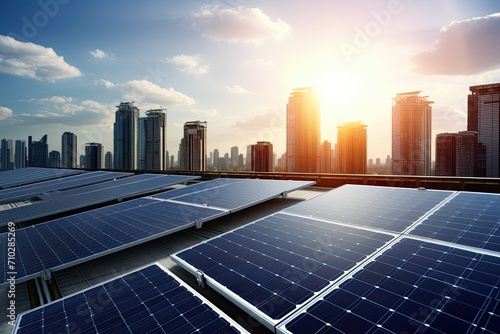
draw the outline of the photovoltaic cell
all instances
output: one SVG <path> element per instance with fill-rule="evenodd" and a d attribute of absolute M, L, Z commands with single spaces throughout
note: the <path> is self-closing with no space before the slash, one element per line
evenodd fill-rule
<path fill-rule="evenodd" d="M 445 204 L 415 227 L 410 233 L 411 234 L 454 243 L 500 252 L 500 196 L 496 194 L 475 193 L 463 192 L 453 197 Z"/>
<path fill-rule="evenodd" d="M 17 169 L 2 171 L 0 173 L 0 189 L 15 187 L 28 184 L 52 179 L 61 178 L 71 175 L 81 174 L 87 172 L 83 170 L 70 169 L 46 168 L 29 167 Z"/>
<path fill-rule="evenodd" d="M 204 298 L 167 270 L 157 265 L 152 265 L 131 273 L 29 311 L 20 314 L 14 332 L 18 334 L 47 333 L 148 333 L 241 333 L 246 331 Z"/>
<path fill-rule="evenodd" d="M 277 213 L 180 252 L 172 256 L 173 260 L 191 272 L 202 271 L 207 283 L 272 329 L 277 321 L 285 317 L 325 288 L 333 281 L 362 261 L 393 238 L 389 235 L 286 214 Z"/>
<path fill-rule="evenodd" d="M 316 301 L 311 303 L 283 322 L 277 330 L 281 333 L 302 333 L 306 328 L 308 332 L 379 333 L 420 333 L 424 332 L 441 333 L 494 333 L 498 331 L 500 320 L 500 296 L 499 292 L 500 280 L 500 258 L 407 238 L 404 238 L 373 261 L 369 262 L 346 281 L 317 297 Z"/>
<path fill-rule="evenodd" d="M 439 204 L 453 193 L 448 191 L 421 190 L 413 189 L 366 186 L 345 185 L 326 193 L 288 208 L 284 212 L 336 222 L 351 224 L 366 227 L 381 229 L 397 232 L 402 232 L 433 208 Z"/>

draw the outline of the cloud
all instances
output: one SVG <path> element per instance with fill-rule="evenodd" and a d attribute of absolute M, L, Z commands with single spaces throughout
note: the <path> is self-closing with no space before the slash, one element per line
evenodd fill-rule
<path fill-rule="evenodd" d="M 467 127 L 467 114 L 464 112 L 454 108 L 450 106 L 442 105 L 434 105 L 432 108 L 432 126 L 433 132 L 437 133 L 452 132 L 465 131 Z"/>
<path fill-rule="evenodd" d="M 213 108 L 209 109 L 191 109 L 191 112 L 195 114 L 202 114 L 210 116 L 214 116 L 217 115 L 217 110 Z"/>
<path fill-rule="evenodd" d="M 210 67 L 206 65 L 199 65 L 199 55 L 195 55 L 191 56 L 182 54 L 181 55 L 177 55 L 171 58 L 165 58 L 164 61 L 178 65 L 180 65 L 181 71 L 198 76 L 208 73 Z"/>
<path fill-rule="evenodd" d="M 28 100 L 20 100 L 20 102 L 32 102 L 44 104 L 61 104 L 75 101 L 76 100 L 72 97 L 62 96 L 53 96 L 49 98 L 44 98 L 38 99 L 32 98 Z"/>
<path fill-rule="evenodd" d="M 13 111 L 10 108 L 6 107 L 0 106 L 0 120 L 2 120 L 7 118 L 13 115 Z"/>
<path fill-rule="evenodd" d="M 103 79 L 99 79 L 94 81 L 95 84 L 99 84 L 104 85 L 106 88 L 110 89 L 115 87 L 116 86 L 113 82 Z"/>
<path fill-rule="evenodd" d="M 267 66 L 273 66 L 274 64 L 272 60 L 259 57 L 253 60 L 249 60 L 244 63 L 247 64 L 254 65 Z"/>
<path fill-rule="evenodd" d="M 415 66 L 415 71 L 422 74 L 461 75 L 468 75 L 481 73 L 499 68 L 500 64 L 500 46 L 498 34 L 500 30 L 500 13 L 496 13 L 487 16 L 474 18 L 462 21 L 454 21 L 442 28 L 437 39 L 430 50 L 425 51 L 413 56 L 411 59 Z"/>
<path fill-rule="evenodd" d="M 174 90 L 173 88 L 162 88 L 146 80 L 134 80 L 118 85 L 120 87 L 123 97 L 128 100 L 132 100 L 141 103 L 145 103 L 167 107 L 185 106 L 194 104 L 195 100 L 192 98 Z"/>
<path fill-rule="evenodd" d="M 40 80 L 45 80 L 53 82 L 60 79 L 78 77 L 82 75 L 80 71 L 75 67 L 65 62 L 63 56 L 58 56 L 52 48 L 48 48 L 29 42 L 20 42 L 9 36 L 0 35 L 0 73 L 4 73 L 17 76 Z"/>
<path fill-rule="evenodd" d="M 225 90 L 228 92 L 235 94 L 245 94 L 249 93 L 249 91 L 245 89 L 240 86 L 236 85 L 232 85 L 234 86 L 225 86 Z"/>
<path fill-rule="evenodd" d="M 111 53 L 104 51 L 100 49 L 96 49 L 94 50 L 90 50 L 89 52 L 92 56 L 93 58 L 100 59 L 104 59 L 106 58 L 111 59 L 113 58 Z"/>
<path fill-rule="evenodd" d="M 217 41 L 252 43 L 259 45 L 265 41 L 272 39 L 278 41 L 289 35 L 292 29 L 287 23 L 279 19 L 273 20 L 259 8 L 246 8 L 241 6 L 230 8 L 223 8 L 219 6 L 205 5 L 199 11 L 192 14 L 193 29 L 201 32 L 204 37 Z"/>
<path fill-rule="evenodd" d="M 237 121 L 233 126 L 244 130 L 252 129 L 256 129 L 260 130 L 265 129 L 269 129 L 273 131 L 280 131 L 285 129 L 286 121 L 286 114 L 282 111 L 268 111 L 268 112 L 257 114 L 249 119 Z"/>

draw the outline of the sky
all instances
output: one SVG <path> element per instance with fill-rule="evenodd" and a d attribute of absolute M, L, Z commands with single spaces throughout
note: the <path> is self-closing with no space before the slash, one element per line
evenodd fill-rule
<path fill-rule="evenodd" d="M 285 152 L 286 103 L 293 88 L 315 86 L 321 101 L 321 139 L 336 143 L 337 123 L 361 121 L 367 125 L 368 141 L 368 158 L 385 158 L 391 151 L 391 101 L 399 92 L 420 91 L 433 102 L 432 134 L 466 130 L 468 86 L 500 82 L 500 2 L 491 0 L 360 0 L 354 1 L 320 0 L 313 1 L 281 0 L 216 0 L 212 1 L 110 0 L 3 0 L 0 20 L 0 138 L 27 140 L 30 134 L 37 140 L 48 133 L 49 150 L 61 150 L 61 133 L 69 131 L 78 135 L 78 154 L 83 154 L 85 142 L 102 142 L 105 151 L 112 151 L 114 114 L 120 102 L 134 101 L 143 116 L 148 109 L 167 108 L 167 149 L 176 156 L 185 122 L 200 120 L 208 123 L 208 151 L 218 148 L 222 155 L 237 145 L 241 153 L 246 153 L 246 146 L 262 140 L 271 141 L 278 156 Z"/>

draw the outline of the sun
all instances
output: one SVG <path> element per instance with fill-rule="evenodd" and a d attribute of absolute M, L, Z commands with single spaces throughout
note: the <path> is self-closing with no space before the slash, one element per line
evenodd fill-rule
<path fill-rule="evenodd" d="M 356 73 L 343 70 L 328 70 L 321 74 L 315 86 L 315 88 L 321 101 L 322 107 L 338 109 L 345 107 L 352 102 L 352 100 L 359 94 L 360 86 L 360 81 L 358 76 Z"/>

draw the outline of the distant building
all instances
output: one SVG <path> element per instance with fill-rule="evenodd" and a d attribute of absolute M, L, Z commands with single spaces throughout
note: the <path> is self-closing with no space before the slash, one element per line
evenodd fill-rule
<path fill-rule="evenodd" d="M 10 170 L 14 169 L 14 153 L 13 140 L 11 139 L 2 139 L 1 144 L 1 155 L 0 159 L 1 161 L 1 169 L 4 170 Z"/>
<path fill-rule="evenodd" d="M 74 133 L 68 132 L 64 132 L 62 136 L 61 142 L 61 168 L 77 168 L 77 137 Z"/>
<path fill-rule="evenodd" d="M 138 133 L 139 109 L 131 102 L 122 102 L 117 108 L 119 109 L 115 112 L 114 133 L 114 168 L 117 169 L 134 170 L 138 168 Z"/>
<path fill-rule="evenodd" d="M 163 109 L 147 110 L 146 113 L 146 117 L 139 118 L 139 168 L 143 170 L 166 170 L 166 114 Z"/>
<path fill-rule="evenodd" d="M 333 161 L 332 156 L 332 143 L 326 140 L 321 144 L 321 167 L 320 172 L 323 173 L 333 173 L 333 169 L 332 164 Z"/>
<path fill-rule="evenodd" d="M 469 88 L 471 93 L 468 96 L 468 117 L 467 130 L 477 132 L 478 136 L 478 141 L 483 147 L 485 155 L 485 166 L 484 175 L 481 175 L 481 168 L 478 168 L 476 176 L 496 177 L 500 177 L 500 83 L 472 86 Z M 481 165 L 482 161 L 477 161 L 476 164 Z M 481 157 L 480 153 L 477 157 Z"/>
<path fill-rule="evenodd" d="M 231 161 L 231 165 L 230 168 L 234 169 L 238 169 L 238 161 L 239 149 L 237 146 L 233 146 L 230 151 L 231 153 L 231 158 L 230 156 Z"/>
<path fill-rule="evenodd" d="M 111 152 L 109 151 L 108 150 L 105 154 L 105 169 L 113 169 L 113 157 Z"/>
<path fill-rule="evenodd" d="M 286 138 L 287 172 L 317 173 L 320 169 L 320 112 L 319 99 L 312 87 L 306 87 L 293 90 L 288 100 L 286 111 Z"/>
<path fill-rule="evenodd" d="M 350 122 L 337 125 L 337 173 L 346 174 L 365 174 L 367 171 L 367 134 L 366 125 L 360 122 Z"/>
<path fill-rule="evenodd" d="M 80 155 L 79 160 L 79 168 L 86 168 L 86 166 L 85 155 L 81 154 L 83 155 Z"/>
<path fill-rule="evenodd" d="M 26 141 L 24 140 L 16 140 L 15 143 L 14 165 L 14 167 L 17 169 L 26 167 L 27 159 L 27 152 Z"/>
<path fill-rule="evenodd" d="M 221 169 L 220 168 L 219 163 L 219 151 L 218 149 L 214 149 L 213 154 L 213 168 L 217 170 Z"/>
<path fill-rule="evenodd" d="M 270 142 L 264 141 L 258 141 L 256 145 L 251 145 L 251 157 L 252 165 L 251 170 L 258 172 L 270 172 L 274 171 L 273 156 L 273 146 Z"/>
<path fill-rule="evenodd" d="M 413 91 L 415 92 L 400 93 L 393 99 L 392 114 L 392 173 L 396 175 L 431 175 L 431 104 L 434 102 L 427 100 L 427 96 L 420 96 L 420 91 Z"/>
<path fill-rule="evenodd" d="M 457 133 L 444 133 L 436 135 L 436 148 L 435 171 L 435 176 L 452 176 L 471 177 L 477 174 L 478 148 L 478 141 L 477 133 L 472 131 L 464 131 Z"/>
<path fill-rule="evenodd" d="M 33 141 L 30 135 L 28 139 L 29 145 L 28 149 L 29 151 L 29 155 L 30 167 L 48 167 L 48 152 L 49 152 L 47 140 L 47 135 L 44 135 L 40 141 Z"/>
<path fill-rule="evenodd" d="M 102 145 L 103 144 L 91 142 L 93 143 L 87 143 L 85 146 L 85 167 L 86 169 L 95 170 L 99 170 L 102 168 L 102 164 L 103 150 Z"/>
<path fill-rule="evenodd" d="M 60 168 L 61 166 L 61 156 L 60 152 L 54 150 L 50 152 L 48 156 L 48 167 L 56 168 Z"/>
<path fill-rule="evenodd" d="M 184 123 L 184 136 L 181 141 L 182 151 L 182 161 L 181 170 L 198 171 L 206 171 L 206 158 L 207 136 L 207 122 L 195 121 Z"/>
<path fill-rule="evenodd" d="M 377 167 L 381 166 L 381 159 L 380 158 L 376 158 L 375 163 L 375 164 Z"/>
<path fill-rule="evenodd" d="M 253 145 L 247 145 L 246 150 L 245 167 L 246 170 L 251 170 L 251 146 Z"/>

